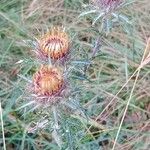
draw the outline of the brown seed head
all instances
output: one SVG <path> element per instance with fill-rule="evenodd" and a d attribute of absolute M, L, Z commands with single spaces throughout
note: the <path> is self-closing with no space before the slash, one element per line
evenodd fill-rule
<path fill-rule="evenodd" d="M 39 95 L 40 96 L 51 96 L 57 93 L 61 90 L 62 87 L 64 82 L 62 73 L 60 69 L 53 66 L 49 66 L 45 65 L 47 66 L 42 66 L 33 76 L 33 85 L 35 94 Z"/>
<path fill-rule="evenodd" d="M 59 59 L 66 55 L 68 53 L 69 49 L 69 40 L 68 36 L 66 32 L 64 32 L 63 28 L 57 27 L 53 27 L 50 31 L 43 36 L 39 41 L 39 44 L 41 52 L 47 57 L 50 57 L 52 59 Z"/>

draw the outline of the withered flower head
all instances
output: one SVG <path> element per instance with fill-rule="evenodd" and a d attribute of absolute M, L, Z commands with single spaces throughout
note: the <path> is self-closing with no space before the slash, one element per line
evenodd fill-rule
<path fill-rule="evenodd" d="M 50 29 L 50 31 L 41 37 L 38 42 L 39 42 L 39 50 L 40 54 L 38 55 L 42 55 L 47 58 L 49 57 L 54 60 L 60 59 L 64 57 L 68 53 L 69 49 L 69 39 L 68 35 L 64 30 L 64 28 L 58 27 L 54 27 Z"/>
<path fill-rule="evenodd" d="M 58 101 L 59 100 L 55 97 L 59 97 L 60 96 L 62 91 L 64 87 L 64 80 L 62 72 L 59 68 L 52 66 L 46 65 L 42 65 L 42 66 L 33 76 L 33 93 L 36 95 L 37 99 L 38 100 L 42 102 L 47 102 L 54 103 Z"/>
<path fill-rule="evenodd" d="M 61 73 L 59 69 L 55 67 L 49 66 L 43 66 L 34 74 L 33 79 L 35 93 L 39 95 L 46 95 L 50 96 L 58 92 L 62 86 L 63 82 L 63 78 Z"/>

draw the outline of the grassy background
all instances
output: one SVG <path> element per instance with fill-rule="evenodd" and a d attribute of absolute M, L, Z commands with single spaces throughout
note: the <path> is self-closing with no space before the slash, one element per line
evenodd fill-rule
<path fill-rule="evenodd" d="M 93 28 L 91 25 L 91 20 L 92 16 L 80 18 L 77 17 L 84 11 L 82 5 L 88 2 L 81 0 L 31 0 L 0 0 L 0 90 L 1 108 L 3 115 L 1 122 L 1 127 L 0 140 L 0 145 L 3 150 L 4 142 L 1 132 L 5 133 L 6 149 L 25 150 L 39 149 L 50 150 L 55 150 L 59 149 L 57 138 L 58 135 L 52 135 L 51 123 L 53 119 L 50 108 L 44 111 L 41 109 L 36 110 L 24 106 L 28 103 L 23 89 L 26 82 L 16 75 L 20 74 L 30 79 L 37 66 L 37 62 L 32 60 L 32 54 L 31 49 L 22 41 L 31 40 L 45 32 L 51 25 L 63 25 L 70 35 L 72 42 L 72 56 L 74 60 L 78 60 L 78 64 L 74 65 L 74 72 L 71 81 L 73 85 L 80 93 L 75 98 L 75 107 L 80 101 L 80 106 L 72 110 L 64 107 L 57 111 L 61 114 L 59 123 L 61 127 L 59 133 L 63 142 L 62 149 L 74 150 L 75 149 L 94 150 L 105 149 L 107 150 L 112 149 L 121 119 L 127 105 L 127 101 L 131 98 L 127 112 L 119 134 L 115 149 L 120 150 L 146 150 L 150 149 L 150 94 L 150 66 L 146 65 L 140 71 L 134 90 L 133 94 L 131 93 L 136 77 L 133 73 L 138 68 L 143 55 L 147 40 L 150 35 L 150 22 L 149 11 L 150 5 L 149 0 L 136 1 L 131 5 L 121 11 L 129 17 L 132 23 L 132 27 L 127 27 L 128 32 L 121 26 L 116 26 L 108 36 L 98 33 L 100 25 L 98 22 Z M 46 119 L 43 117 L 48 117 L 50 123 L 43 129 L 39 130 L 34 133 L 27 133 L 29 126 L 35 125 L 39 120 Z M 91 60 L 92 50 L 97 37 L 101 38 L 103 42 L 102 46 Z M 83 66 L 79 62 L 80 60 L 93 62 L 86 71 L 82 70 Z M 87 117 L 87 119 L 81 115 L 84 110 Z M 133 76 L 126 85 L 125 84 L 132 74 Z M 125 86 L 118 95 L 117 92 L 125 85 Z M 22 60 L 22 63 L 15 63 Z M 108 105 L 112 100 L 112 104 Z M 22 110 L 20 107 L 24 107 Z"/>

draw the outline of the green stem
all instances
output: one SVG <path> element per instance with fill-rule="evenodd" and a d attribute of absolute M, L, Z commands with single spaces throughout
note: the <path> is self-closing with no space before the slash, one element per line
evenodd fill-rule
<path fill-rule="evenodd" d="M 56 106 L 53 106 L 52 108 L 54 120 L 54 124 L 53 129 L 54 129 L 52 133 L 52 135 L 54 139 L 60 148 L 62 147 L 62 140 L 60 136 L 58 131 L 59 129 L 58 118 Z"/>

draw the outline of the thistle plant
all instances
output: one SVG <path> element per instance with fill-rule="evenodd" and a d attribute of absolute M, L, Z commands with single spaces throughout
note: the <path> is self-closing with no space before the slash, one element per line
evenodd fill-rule
<path fill-rule="evenodd" d="M 37 68 L 32 78 L 27 85 L 26 87 L 29 97 L 25 96 L 29 101 L 29 105 L 34 106 L 31 110 L 38 111 L 42 111 L 41 117 L 46 119 L 37 120 L 36 125 L 29 127 L 28 130 L 29 133 L 33 133 L 39 130 L 44 128 L 49 125 L 51 125 L 52 133 L 54 139 L 57 144 L 61 147 L 63 142 L 59 134 L 61 127 L 60 122 L 62 111 L 65 111 L 61 108 L 65 107 L 71 109 L 72 111 L 76 111 L 78 109 L 84 118 L 86 115 L 83 108 L 80 105 L 78 101 L 74 101 L 78 95 L 78 91 L 71 85 L 70 81 L 71 81 L 70 77 L 72 70 L 75 66 L 71 65 L 72 64 L 67 64 L 68 60 L 67 58 L 70 54 L 70 42 L 68 34 L 64 30 L 63 28 L 58 27 L 54 27 L 40 38 L 32 43 L 32 51 L 36 54 L 35 57 L 38 63 Z M 51 111 L 49 111 L 51 115 L 47 115 L 47 111 L 44 111 L 50 108 Z M 50 124 L 49 122 L 53 117 L 53 120 Z"/>
<path fill-rule="evenodd" d="M 87 15 L 91 15 L 92 18 L 94 18 L 92 22 L 93 27 L 95 24 L 100 22 L 101 24 L 100 30 L 107 34 L 111 31 L 111 29 L 117 24 L 115 23 L 119 23 L 124 26 L 127 25 L 131 25 L 131 23 L 126 15 L 125 15 L 121 13 L 120 12 L 121 9 L 129 4 L 129 3 L 122 0 L 90 0 L 90 2 L 87 6 L 87 4 L 84 5 L 85 9 L 79 16 L 79 17 L 83 17 Z"/>

